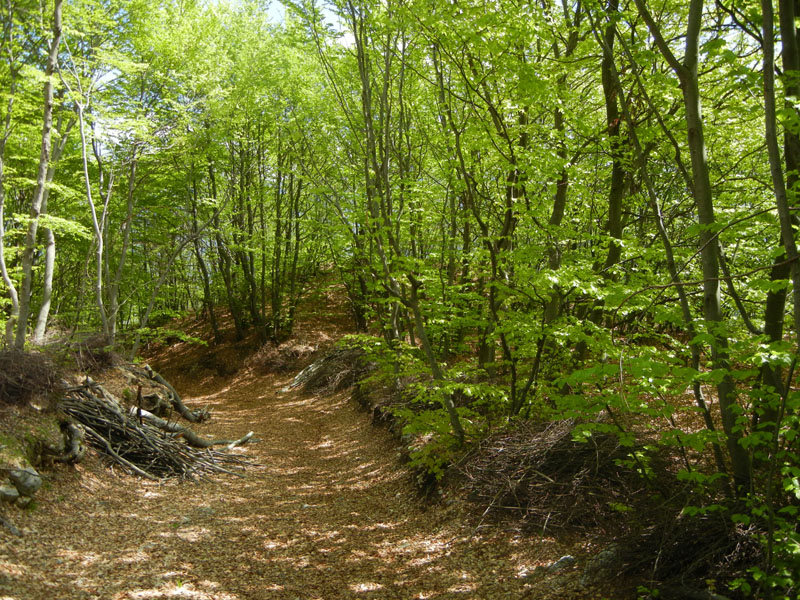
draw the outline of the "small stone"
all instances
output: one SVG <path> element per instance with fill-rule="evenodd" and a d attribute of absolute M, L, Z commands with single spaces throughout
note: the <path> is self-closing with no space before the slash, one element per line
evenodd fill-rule
<path fill-rule="evenodd" d="M 566 555 L 561 557 L 558 561 L 548 566 L 547 569 L 550 572 L 556 572 L 562 570 L 571 566 L 575 564 L 576 560 L 572 555 Z"/>
<path fill-rule="evenodd" d="M 12 502 L 16 501 L 19 497 L 19 492 L 16 487 L 10 486 L 0 486 L 0 500 L 8 502 Z"/>
<path fill-rule="evenodd" d="M 42 479 L 36 470 L 31 467 L 23 469 L 15 469 L 9 472 L 9 478 L 22 496 L 31 496 L 37 492 L 43 484 Z"/>

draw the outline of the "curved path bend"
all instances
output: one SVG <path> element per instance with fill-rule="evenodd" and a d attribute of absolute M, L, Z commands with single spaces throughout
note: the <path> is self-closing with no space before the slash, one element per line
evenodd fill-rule
<path fill-rule="evenodd" d="M 220 475 L 211 482 L 149 482 L 110 470 L 95 458 L 75 469 L 63 467 L 52 476 L 38 498 L 38 508 L 13 515 L 26 534 L 21 540 L 0 532 L 0 600 L 198 600 L 335 599 L 566 598 L 574 595 L 554 589 L 539 577 L 529 577 L 537 565 L 548 564 L 569 551 L 551 539 L 521 538 L 497 528 L 477 528 L 445 502 L 429 507 L 417 497 L 393 440 L 385 430 L 370 425 L 369 417 L 343 395 L 319 396 L 279 392 L 286 381 L 241 372 L 235 379 L 203 381 L 188 375 L 172 379 L 189 405 L 210 405 L 215 417 L 198 432 L 216 437 L 236 438 L 253 429 L 261 442 L 235 450 L 259 465 L 248 469 L 246 479 Z"/>

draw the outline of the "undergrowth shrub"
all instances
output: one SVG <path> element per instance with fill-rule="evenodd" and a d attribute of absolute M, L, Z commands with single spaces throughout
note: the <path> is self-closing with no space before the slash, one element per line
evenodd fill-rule
<path fill-rule="evenodd" d="M 490 435 L 478 443 L 455 468 L 463 480 L 462 487 L 473 501 L 479 503 L 484 513 L 513 518 L 524 528 L 542 533 L 549 530 L 606 528 L 612 520 L 631 512 L 641 496 L 647 494 L 640 477 L 623 462 L 628 453 L 613 434 L 596 432 L 588 436 L 575 435 L 575 422 L 570 419 L 550 422 L 521 421 L 511 428 Z"/>
<path fill-rule="evenodd" d="M 204 346 L 208 345 L 206 341 L 200 338 L 191 335 L 182 330 L 165 327 L 156 327 L 151 322 L 148 327 L 127 331 L 125 336 L 126 340 L 132 339 L 138 334 L 144 344 L 174 344 L 180 342 L 184 342 Z"/>
<path fill-rule="evenodd" d="M 304 376 L 303 389 L 307 393 L 322 392 L 334 392 L 357 385 L 374 367 L 367 359 L 363 351 L 357 347 L 351 347 L 347 342 L 343 342 L 323 357 L 308 367 L 305 372 L 300 374 Z"/>
<path fill-rule="evenodd" d="M 797 447 L 800 429 L 800 391 L 780 396 L 760 380 L 760 366 L 778 363 L 792 375 L 794 362 L 777 346 L 736 340 L 731 346 L 733 368 L 727 371 L 692 369 L 689 345 L 664 334 L 644 335 L 633 345 L 615 338 L 598 326 L 575 323 L 570 331 L 579 336 L 582 360 L 570 366 L 567 338 L 555 338 L 555 351 L 542 345 L 545 360 L 560 361 L 543 367 L 549 375 L 536 382 L 517 417 L 511 409 L 511 365 L 502 360 L 487 366 L 464 360 L 447 366 L 443 380 L 433 380 L 420 348 L 369 336 L 353 336 L 347 342 L 358 348 L 372 368 L 362 379 L 357 392 L 392 420 L 401 433 L 420 485 L 436 485 L 452 473 L 458 475 L 470 497 L 488 513 L 512 519 L 529 530 L 565 529 L 604 532 L 618 539 L 622 549 L 618 573 L 641 577 L 652 597 L 680 597 L 679 589 L 717 589 L 733 597 L 795 598 L 800 574 L 800 461 Z M 735 490 L 730 474 L 730 457 L 714 392 L 721 377 L 731 377 L 740 392 L 735 425 L 752 460 L 752 488 Z M 452 399 L 465 432 L 466 446 L 459 446 L 443 403 Z M 705 393 L 708 411 L 704 413 L 693 393 L 699 388 Z"/>

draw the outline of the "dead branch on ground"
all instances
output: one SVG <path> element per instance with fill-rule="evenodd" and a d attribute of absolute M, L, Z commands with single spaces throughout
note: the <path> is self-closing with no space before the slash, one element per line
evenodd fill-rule
<path fill-rule="evenodd" d="M 192 423 L 202 423 L 210 418 L 210 413 L 206 408 L 191 410 L 183 403 L 181 397 L 172 385 L 167 382 L 164 378 L 147 364 L 144 364 L 144 370 L 150 379 L 160 384 L 169 391 L 170 398 L 169 399 L 173 407 L 183 418 Z"/>
<path fill-rule="evenodd" d="M 165 420 L 145 410 L 132 407 L 128 410 L 132 416 L 145 420 L 161 430 L 170 433 L 175 434 L 175 437 L 183 437 L 190 446 L 197 448 L 208 448 L 219 445 L 225 445 L 230 449 L 246 443 L 252 439 L 254 432 L 250 432 L 241 438 L 234 440 L 218 440 L 202 438 L 189 428 L 181 425 L 179 423 Z"/>

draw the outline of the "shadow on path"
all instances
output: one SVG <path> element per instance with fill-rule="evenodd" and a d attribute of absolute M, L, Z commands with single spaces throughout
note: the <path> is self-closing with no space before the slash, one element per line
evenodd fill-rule
<path fill-rule="evenodd" d="M 112 475 L 96 462 L 78 467 L 79 473 L 61 469 L 39 499 L 39 507 L 23 520 L 28 533 L 22 540 L 0 538 L 0 600 L 98 599 L 111 600 L 182 599 L 201 600 L 447 598 L 559 598 L 578 597 L 526 577 L 538 565 L 547 563 L 570 551 L 551 539 L 518 538 L 512 533 L 469 526 L 454 507 L 425 506 L 416 496 L 393 440 L 341 395 L 319 397 L 278 391 L 285 382 L 241 373 L 233 381 L 192 381 L 190 375 L 173 379 L 189 405 L 209 405 L 215 418 L 199 432 L 218 437 L 237 437 L 253 429 L 261 442 L 234 450 L 259 465 L 248 469 L 245 479 L 225 475 L 210 482 L 147 482 L 122 474 Z"/>

